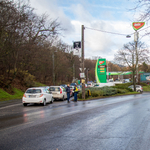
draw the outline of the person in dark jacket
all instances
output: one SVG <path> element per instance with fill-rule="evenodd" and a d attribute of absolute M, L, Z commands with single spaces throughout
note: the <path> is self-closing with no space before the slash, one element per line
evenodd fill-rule
<path fill-rule="evenodd" d="M 70 101 L 70 92 L 71 92 L 69 84 L 68 84 L 66 88 L 67 96 L 67 100 L 69 104 Z"/>

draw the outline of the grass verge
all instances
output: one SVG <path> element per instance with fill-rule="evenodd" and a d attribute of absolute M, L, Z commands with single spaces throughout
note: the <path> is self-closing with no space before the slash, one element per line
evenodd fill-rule
<path fill-rule="evenodd" d="M 95 97 L 89 96 L 88 98 L 84 99 L 79 99 L 78 97 L 78 101 L 83 101 L 94 100 L 104 98 L 114 97 L 119 96 L 131 95 L 136 94 L 141 94 L 137 92 L 126 92 L 128 93 L 120 94 L 118 93 L 114 95 L 108 96 L 101 96 Z"/>
<path fill-rule="evenodd" d="M 150 85 L 146 86 L 143 86 L 143 91 L 148 92 L 150 92 Z"/>
<path fill-rule="evenodd" d="M 20 90 L 15 88 L 13 89 L 14 93 L 13 95 L 12 95 L 1 89 L 0 90 L 0 102 L 3 101 L 11 100 L 16 99 L 21 99 L 24 93 L 25 92 L 23 92 Z"/>

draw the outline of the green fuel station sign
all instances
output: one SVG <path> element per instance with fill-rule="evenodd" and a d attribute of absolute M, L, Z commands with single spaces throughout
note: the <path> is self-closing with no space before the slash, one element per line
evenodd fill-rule
<path fill-rule="evenodd" d="M 106 63 L 106 59 L 98 59 L 95 67 L 95 74 L 97 83 L 107 83 L 107 76 L 106 78 L 107 70 Z"/>

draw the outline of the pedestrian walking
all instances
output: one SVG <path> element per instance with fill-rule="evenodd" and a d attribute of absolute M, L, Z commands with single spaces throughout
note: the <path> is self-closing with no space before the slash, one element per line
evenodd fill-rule
<path fill-rule="evenodd" d="M 69 104 L 70 101 L 70 92 L 71 92 L 69 84 L 68 84 L 66 88 L 67 96 L 67 100 Z"/>
<path fill-rule="evenodd" d="M 77 98 L 78 90 L 77 85 L 75 85 L 74 90 L 74 101 L 77 102 Z"/>

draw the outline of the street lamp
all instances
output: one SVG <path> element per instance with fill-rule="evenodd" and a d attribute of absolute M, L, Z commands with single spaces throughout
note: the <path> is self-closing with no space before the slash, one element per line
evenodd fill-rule
<path fill-rule="evenodd" d="M 127 35 L 126 38 L 131 38 L 131 36 L 129 35 Z"/>

